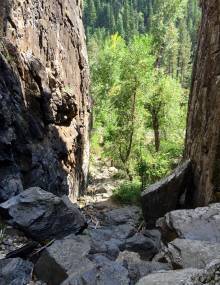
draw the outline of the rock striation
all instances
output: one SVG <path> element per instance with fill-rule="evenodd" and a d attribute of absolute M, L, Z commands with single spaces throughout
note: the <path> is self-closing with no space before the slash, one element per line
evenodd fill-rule
<path fill-rule="evenodd" d="M 73 199 L 84 191 L 87 179 L 89 152 L 89 131 L 91 107 L 91 101 L 88 94 L 89 81 L 87 56 L 83 26 L 82 22 L 81 1 L 60 0 L 42 1 L 27 0 L 19 1 L 1 0 L 0 29 L 0 202 L 3 202 L 27 188 L 36 186 L 60 196 L 64 194 L 68 195 Z"/>
<path fill-rule="evenodd" d="M 194 189 L 192 197 L 193 206 L 205 206 L 214 201 L 218 201 L 220 197 L 219 193 L 220 191 L 220 131 L 219 125 L 220 115 L 220 100 L 219 93 L 220 83 L 219 79 L 220 69 L 220 44 L 219 39 L 220 21 L 219 17 L 220 9 L 219 1 L 215 0 L 211 1 L 201 0 L 200 2 L 203 14 L 199 36 L 199 40 L 196 59 L 193 72 L 192 85 L 189 103 L 185 157 L 191 159 L 193 168 L 194 178 Z"/>

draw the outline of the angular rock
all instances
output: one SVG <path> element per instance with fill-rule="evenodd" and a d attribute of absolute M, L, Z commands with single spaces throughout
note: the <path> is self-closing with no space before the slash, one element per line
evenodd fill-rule
<path fill-rule="evenodd" d="M 142 193 L 141 197 L 141 201 L 143 213 L 146 225 L 149 228 L 153 228 L 157 219 L 163 216 L 170 211 L 174 210 L 180 207 L 181 199 L 181 194 L 183 197 L 191 180 L 191 165 L 190 161 L 186 161 L 175 170 L 171 175 L 164 179 L 154 184 L 149 187 Z"/>
<path fill-rule="evenodd" d="M 90 245 L 89 238 L 84 236 L 76 236 L 72 234 L 63 239 L 57 240 L 51 245 L 46 248 L 38 260 L 35 266 L 34 270 L 36 275 L 40 280 L 44 281 L 49 284 L 55 285 L 59 285 L 66 279 L 71 275 L 77 275 L 81 276 L 85 272 L 89 271 L 95 267 L 94 263 L 90 261 L 87 257 L 90 250 Z"/>
<path fill-rule="evenodd" d="M 118 258 L 117 259 L 117 260 L 122 262 L 123 266 L 127 268 L 129 273 L 129 277 L 131 281 L 131 284 L 136 284 L 137 281 L 141 278 L 153 272 L 160 271 L 166 271 L 171 269 L 171 267 L 167 264 L 166 263 L 152 262 L 141 260 L 139 254 L 134 252 L 125 251 L 120 253 Z"/>
<path fill-rule="evenodd" d="M 156 231 L 148 231 L 147 230 L 145 234 L 139 233 L 137 233 L 133 236 L 126 240 L 124 245 L 122 249 L 125 249 L 131 251 L 138 252 L 143 258 L 147 260 L 151 260 L 152 259 L 154 255 L 158 253 L 161 247 L 161 242 L 160 235 L 158 235 L 158 231 L 154 230 Z"/>
<path fill-rule="evenodd" d="M 107 259 L 106 257 L 102 256 L 95 256 L 94 258 L 94 262 L 95 266 L 94 268 L 81 274 L 76 275 L 76 274 L 71 275 L 68 279 L 63 282 L 62 285 L 129 285 L 128 271 L 118 262 L 113 262 Z"/>
<path fill-rule="evenodd" d="M 32 272 L 33 268 L 33 264 L 20 258 L 15 258 L 13 259 L 4 259 L 0 260 L 0 284 L 3 285 L 27 285 L 31 279 Z"/>
<path fill-rule="evenodd" d="M 189 268 L 175 271 L 171 271 L 163 273 L 157 273 L 149 275 L 148 276 L 141 279 L 137 284 L 138 285 L 162 285 L 160 284 L 167 285 L 205 285 L 203 284 L 210 285 L 219 285 L 220 283 L 220 260 L 219 258 L 215 260 L 214 260 L 203 270 Z"/>
<path fill-rule="evenodd" d="M 119 248 L 122 248 L 126 241 L 126 239 L 134 235 L 136 231 L 134 227 L 132 225 L 126 224 L 123 224 L 119 225 L 107 226 L 101 229 L 90 229 L 86 230 L 86 232 L 89 236 L 91 239 L 91 249 L 90 253 L 95 254 L 99 253 L 100 254 L 105 254 L 108 258 L 115 259 L 116 259 L 119 253 Z"/>
<path fill-rule="evenodd" d="M 106 218 L 106 222 L 117 225 L 122 224 L 129 223 L 133 225 L 137 225 L 141 217 L 141 210 L 139 207 L 133 206 L 126 206 L 128 207 L 119 208 L 112 210 L 106 213 L 105 214 Z"/>
<path fill-rule="evenodd" d="M 177 210 L 169 213 L 165 215 L 165 217 L 161 219 L 157 222 L 157 226 L 161 229 L 163 238 L 167 241 L 171 241 L 178 237 L 183 239 L 200 240 L 220 243 L 220 203 L 216 204 L 212 204 L 207 207 L 198 208 L 190 210 Z"/>
<path fill-rule="evenodd" d="M 78 209 L 72 205 L 68 204 L 62 199 L 37 187 L 27 189 L 27 190 L 5 202 L 0 205 L 0 214 L 7 219 L 9 223 L 24 232 L 35 240 L 42 241 L 56 237 L 63 236 L 72 233 L 79 233 L 87 226 L 84 218 Z"/>
<path fill-rule="evenodd" d="M 191 269 L 186 269 L 174 271 L 160 272 L 151 274 L 141 279 L 136 285 L 184 285 L 189 284 L 186 282 L 189 282 L 193 276 L 198 276 L 196 275 L 203 271 L 201 270 L 195 269 L 189 268 Z M 197 284 L 193 284 L 195 285 L 199 285 L 198 282 Z"/>
<path fill-rule="evenodd" d="M 167 248 L 164 249 L 164 255 L 162 258 L 167 260 L 168 263 L 171 264 L 174 269 L 194 268 L 203 269 L 213 260 L 220 257 L 220 243 L 212 243 L 205 241 L 201 241 L 182 239 L 176 239 L 169 243 Z"/>

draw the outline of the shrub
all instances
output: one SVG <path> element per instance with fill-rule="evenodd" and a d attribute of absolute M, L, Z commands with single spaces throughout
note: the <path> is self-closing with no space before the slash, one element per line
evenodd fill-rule
<path fill-rule="evenodd" d="M 141 187 L 141 183 L 136 181 L 132 182 L 126 182 L 122 184 L 117 188 L 113 191 L 113 193 L 112 198 L 117 201 L 121 203 L 128 204 L 139 204 L 140 202 Z"/>

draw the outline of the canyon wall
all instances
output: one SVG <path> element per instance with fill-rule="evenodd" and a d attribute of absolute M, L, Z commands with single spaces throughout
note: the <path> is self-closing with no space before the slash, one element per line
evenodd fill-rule
<path fill-rule="evenodd" d="M 195 205 L 201 206 L 217 200 L 220 192 L 220 16 L 220 0 L 211 0 L 209 1 L 203 0 L 200 1 L 203 13 L 199 36 L 199 40 L 196 61 L 194 67 L 191 92 L 190 96 L 188 116 L 186 142 L 186 150 L 185 155 L 192 160 L 194 176 L 194 188 L 192 192 L 192 199 Z"/>
<path fill-rule="evenodd" d="M 81 0 L 52 0 L 48 1 L 40 0 L 0 0 L 0 131 L 0 202 L 5 200 L 29 187 L 36 186 L 60 196 L 67 193 L 73 200 L 85 190 L 87 178 L 89 154 L 89 132 L 91 108 L 90 99 L 88 94 L 89 82 L 88 62 L 82 18 Z"/>

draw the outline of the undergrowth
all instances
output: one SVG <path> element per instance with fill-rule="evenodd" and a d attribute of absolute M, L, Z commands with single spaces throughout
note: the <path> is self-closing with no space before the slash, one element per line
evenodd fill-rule
<path fill-rule="evenodd" d="M 112 199 L 121 203 L 128 204 L 138 204 L 140 203 L 141 187 L 141 183 L 137 181 L 133 181 L 135 182 L 126 182 L 122 184 L 117 188 L 113 191 Z"/>

